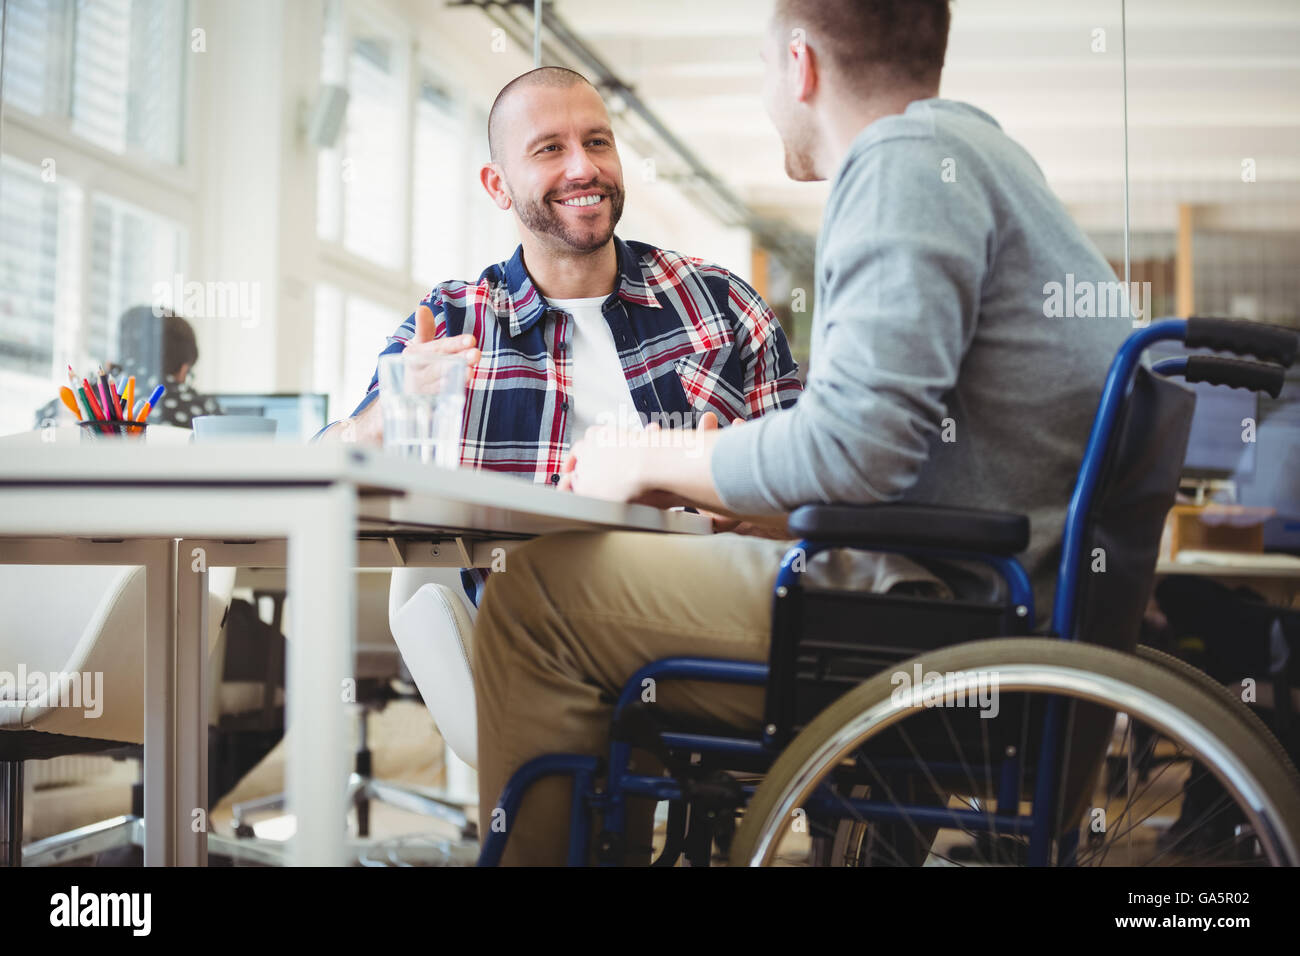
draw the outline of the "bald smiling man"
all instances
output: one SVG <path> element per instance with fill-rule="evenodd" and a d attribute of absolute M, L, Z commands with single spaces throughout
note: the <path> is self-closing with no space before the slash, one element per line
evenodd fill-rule
<path fill-rule="evenodd" d="M 606 107 L 596 89 L 579 73 L 545 66 L 519 76 L 500 91 L 488 116 L 490 160 L 480 169 L 480 182 L 499 209 L 513 214 L 521 243 L 509 260 L 486 267 L 476 281 L 449 281 L 438 284 L 390 338 L 381 355 L 409 350 L 463 355 L 471 367 L 462 435 L 461 466 L 509 473 L 556 485 L 570 445 L 597 421 L 687 427 L 722 425 L 792 405 L 800 392 L 797 370 L 778 320 L 752 287 L 719 266 L 639 242 L 624 241 L 614 234 L 624 206 L 622 169 Z M 331 424 L 319 437 L 379 444 L 383 434 L 376 375 L 350 419 Z"/>

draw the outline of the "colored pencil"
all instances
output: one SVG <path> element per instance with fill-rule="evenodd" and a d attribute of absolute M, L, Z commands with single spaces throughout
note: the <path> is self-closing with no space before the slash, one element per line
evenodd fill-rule
<path fill-rule="evenodd" d="M 145 421 L 150 412 L 165 392 L 165 387 L 160 384 L 154 390 L 146 401 L 143 410 L 136 420 L 139 421 Z"/>
<path fill-rule="evenodd" d="M 107 377 L 101 364 L 97 369 L 98 385 L 100 393 L 101 407 L 105 414 L 105 420 L 113 420 L 114 417 L 111 404 Z"/>
<path fill-rule="evenodd" d="M 102 417 L 97 406 L 93 391 L 86 380 L 83 379 L 83 385 L 80 390 L 81 396 L 87 408 L 87 413 L 86 420 L 91 421 L 100 421 Z M 101 433 L 105 431 L 104 426 L 96 426 Z"/>
<path fill-rule="evenodd" d="M 87 379 L 83 379 L 83 389 L 93 413 L 93 418 L 97 420 L 104 420 L 104 415 L 96 397 L 94 388 L 89 383 Z"/>

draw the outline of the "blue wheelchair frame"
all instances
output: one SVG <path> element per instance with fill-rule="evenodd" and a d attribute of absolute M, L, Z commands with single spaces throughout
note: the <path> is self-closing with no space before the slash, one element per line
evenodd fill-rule
<path fill-rule="evenodd" d="M 906 807 L 877 800 L 850 799 L 818 792 L 807 803 L 807 812 L 888 822 L 909 819 L 916 824 L 954 827 L 976 832 L 1028 837 L 1028 861 L 1031 866 L 1048 865 L 1051 842 L 1051 814 L 1038 809 L 1053 807 L 1059 772 L 1056 748 L 1061 736 L 1062 700 L 1057 696 L 1047 700 L 1043 743 L 1034 783 L 1032 808 L 1028 815 L 1019 813 L 1019 755 L 1003 758 L 999 773 L 998 813 L 922 806 Z M 1135 331 L 1124 341 L 1110 366 L 1067 512 L 1049 636 L 1075 640 L 1076 609 L 1087 523 L 1119 416 L 1144 351 L 1158 340 L 1186 341 L 1187 320 L 1166 318 Z M 689 799 L 676 778 L 631 774 L 628 769 L 633 744 L 615 738 L 611 744 L 604 774 L 598 757 L 573 754 L 544 755 L 527 762 L 508 780 L 498 804 L 508 822 L 515 819 L 524 794 L 535 781 L 552 775 L 571 775 L 574 783 L 570 817 L 569 865 L 587 865 L 590 847 L 589 809 L 603 813 L 604 832 L 620 838 L 625 829 L 626 801 L 630 796 L 672 801 Z M 803 539 L 785 555 L 773 589 L 778 600 L 799 587 L 809 560 L 822 551 L 843 548 L 982 562 L 995 569 L 1007 585 L 1007 599 L 1015 615 L 1031 629 L 1036 619 L 1032 589 L 1026 571 L 1014 558 L 957 550 L 882 547 L 869 542 L 832 544 Z M 673 657 L 646 664 L 628 679 L 615 706 L 613 725 L 640 696 L 646 681 L 685 680 L 765 686 L 769 679 L 769 665 L 724 659 Z M 759 739 L 661 731 L 659 740 L 669 748 L 774 762 L 781 745 L 769 724 Z M 479 866 L 499 863 L 509 831 L 493 832 L 486 820 Z M 1170 359 L 1156 364 L 1152 371 L 1162 375 L 1182 375 L 1186 359 Z M 1061 859 L 1072 857 L 1077 832 L 1062 838 Z M 757 786 L 741 786 L 748 799 Z M 594 783 L 601 776 L 607 781 L 603 789 Z"/>

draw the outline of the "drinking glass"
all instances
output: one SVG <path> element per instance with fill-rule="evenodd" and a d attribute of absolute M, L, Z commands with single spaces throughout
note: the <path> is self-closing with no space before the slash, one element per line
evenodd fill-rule
<path fill-rule="evenodd" d="M 466 365 L 463 356 L 404 352 L 380 356 L 378 367 L 379 386 L 385 449 L 401 456 L 448 468 L 457 468 L 460 458 L 460 436 L 465 403 Z"/>

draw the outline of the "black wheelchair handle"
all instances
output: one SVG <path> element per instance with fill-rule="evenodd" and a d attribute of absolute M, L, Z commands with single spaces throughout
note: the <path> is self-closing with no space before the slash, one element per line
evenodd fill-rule
<path fill-rule="evenodd" d="M 1300 349 L 1300 334 L 1288 328 L 1246 321 L 1215 318 L 1193 317 L 1186 320 L 1186 332 L 1185 343 L 1189 348 L 1202 347 L 1244 355 L 1251 355 L 1267 361 L 1274 361 L 1285 367 L 1291 367 Z"/>
<path fill-rule="evenodd" d="M 1196 355 L 1188 357 L 1184 377 L 1187 382 L 1203 382 L 1254 391 L 1265 391 L 1274 398 L 1278 398 L 1285 381 L 1285 371 L 1281 367 L 1235 359 Z"/>

